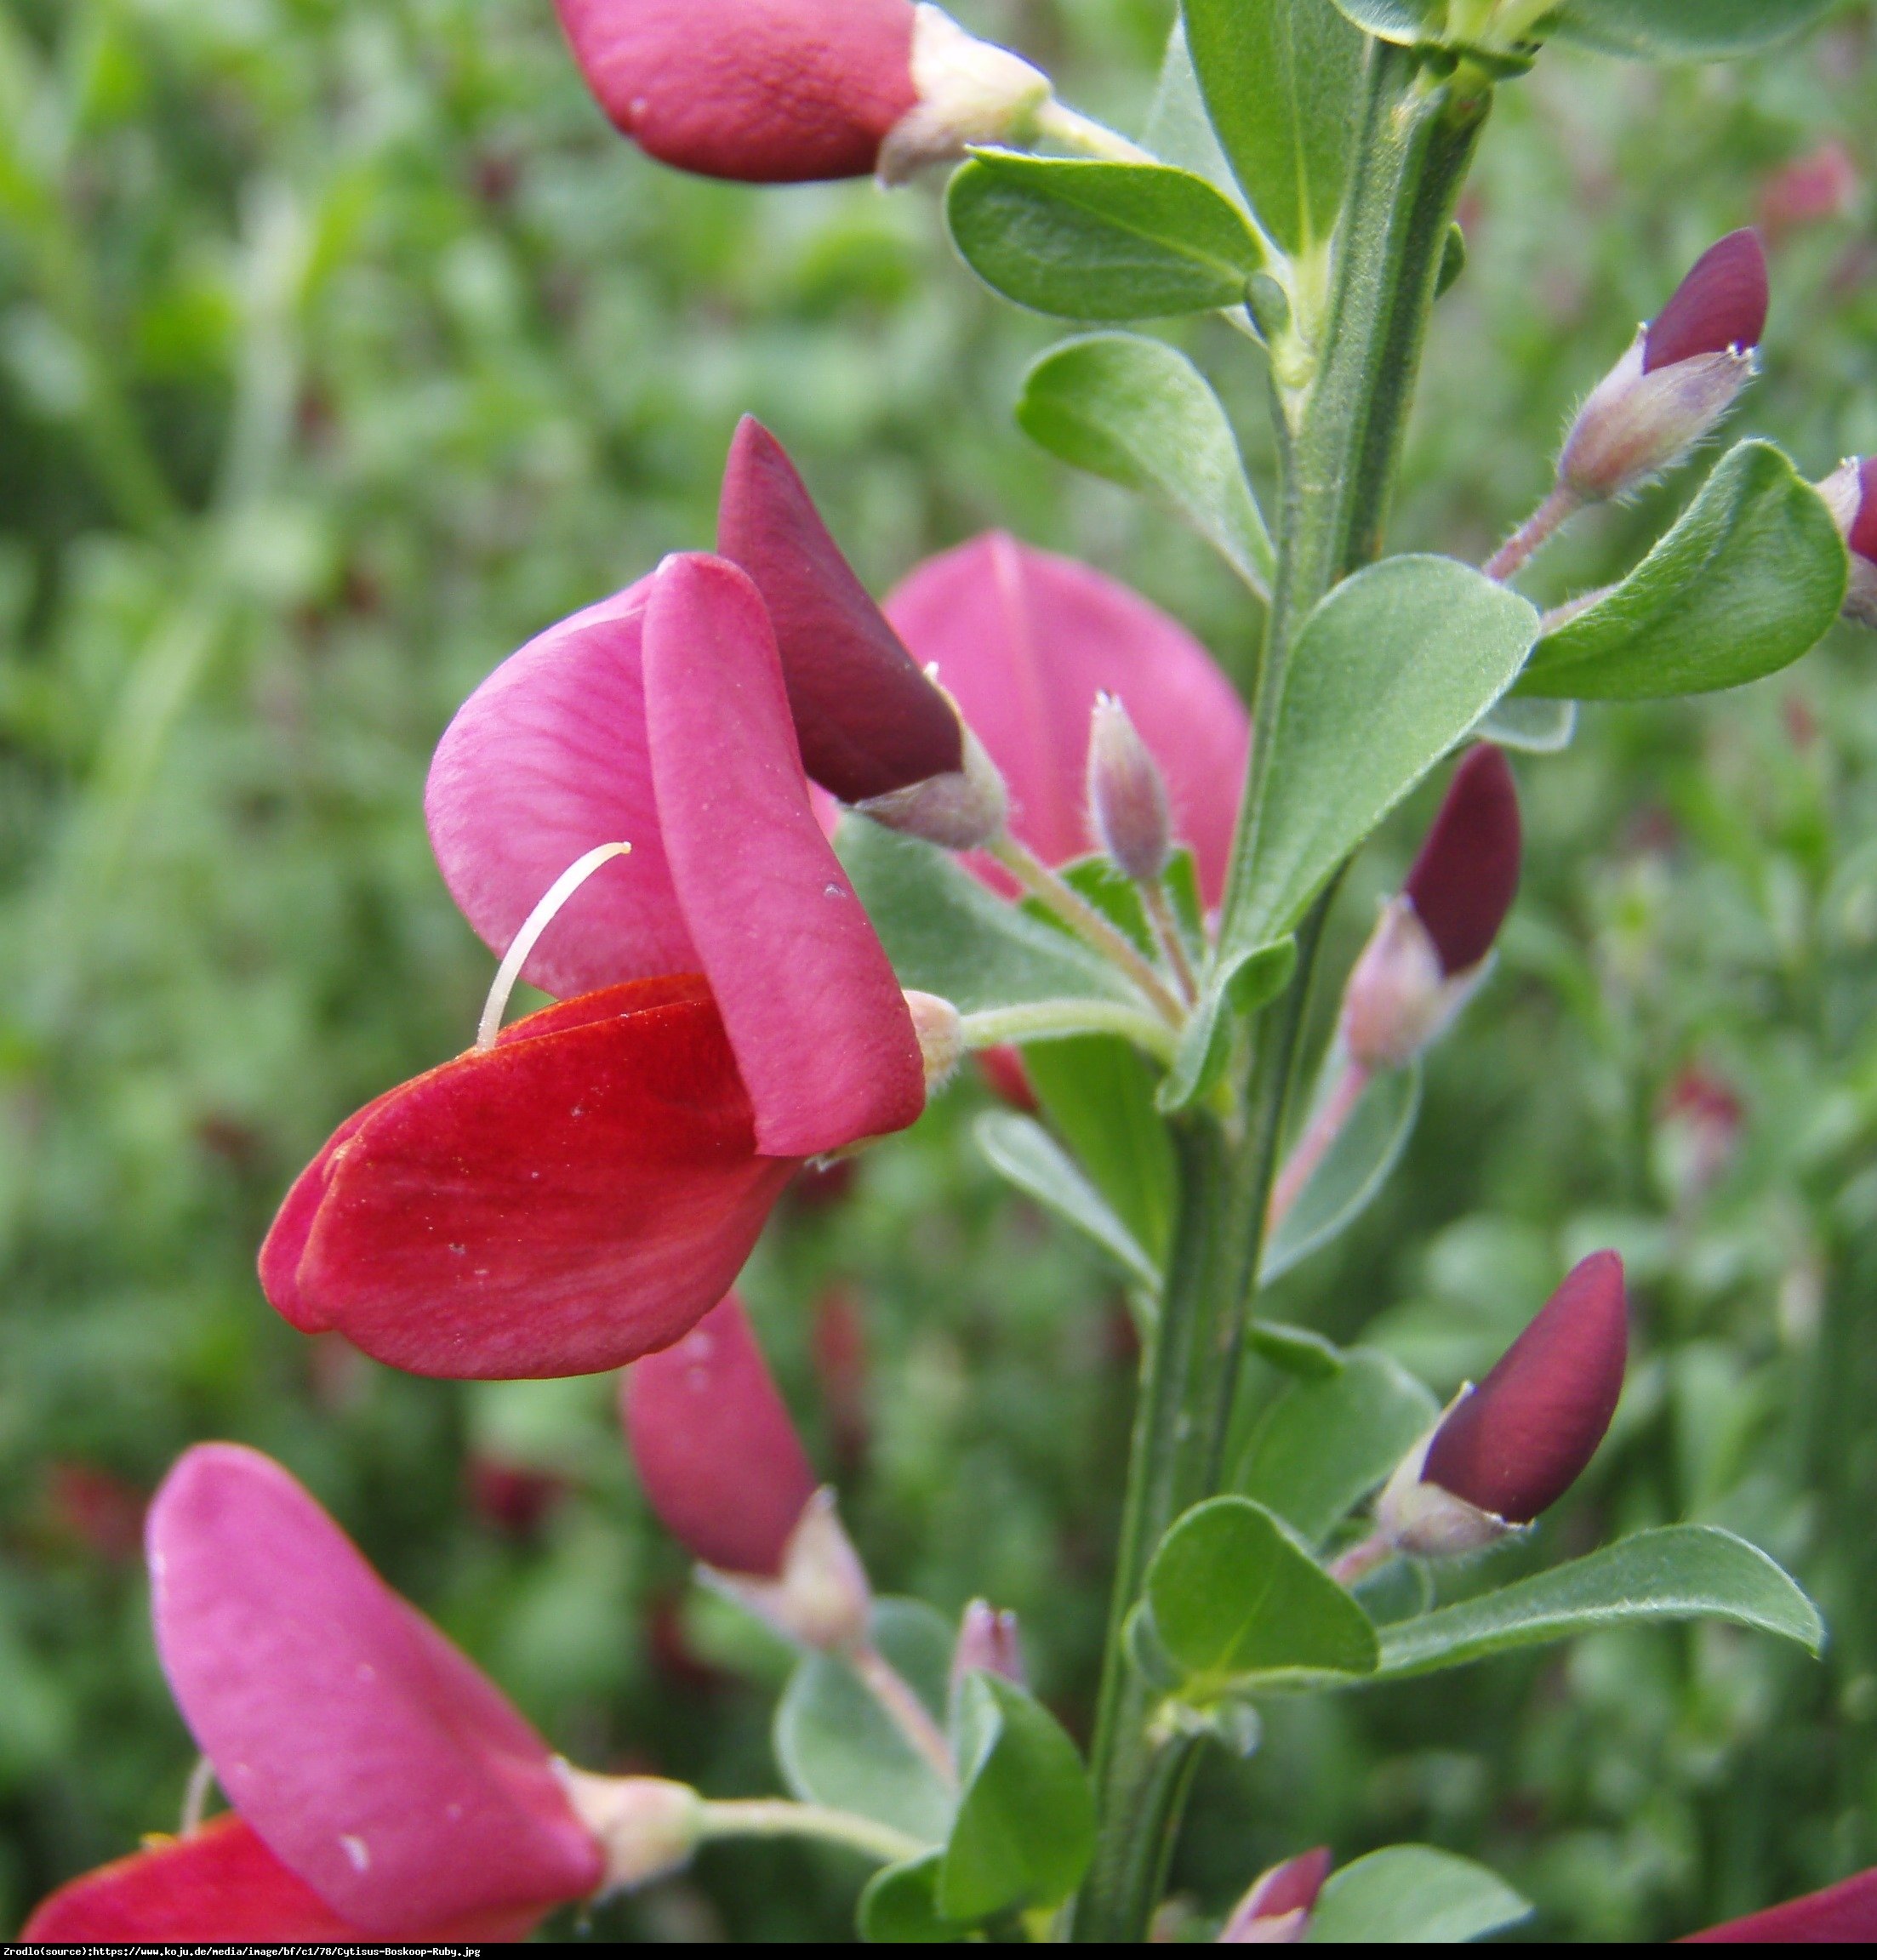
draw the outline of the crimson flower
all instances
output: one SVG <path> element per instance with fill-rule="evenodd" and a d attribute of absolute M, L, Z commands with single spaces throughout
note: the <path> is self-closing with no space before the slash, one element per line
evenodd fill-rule
<path fill-rule="evenodd" d="M 504 664 L 471 695 L 440 742 L 425 796 L 431 839 L 446 883 L 491 949 L 505 954 L 567 868 L 611 840 L 630 842 L 631 855 L 603 866 L 553 917 L 520 965 L 522 976 L 565 1000 L 379 1098 L 343 1124 L 289 1192 L 260 1256 L 268 1299 L 303 1331 L 337 1330 L 374 1357 L 421 1374 L 510 1378 L 605 1370 L 677 1339 L 724 1295 L 782 1188 L 802 1159 L 910 1125 L 924 1107 L 924 1065 L 913 1019 L 885 954 L 812 811 L 768 613 L 745 574 L 723 560 L 697 553 L 668 559 L 652 578 L 550 630 Z"/>
<path fill-rule="evenodd" d="M 1686 1943 L 1808 1943 L 1862 1944 L 1877 1939 L 1877 1870 L 1869 1870 L 1809 1894 L 1687 1936 Z"/>
<path fill-rule="evenodd" d="M 1622 1261 L 1613 1251 L 1599 1251 L 1581 1261 L 1477 1387 L 1468 1387 L 1397 1470 L 1379 1504 L 1378 1516 L 1387 1537 L 1406 1551 L 1435 1554 L 1474 1550 L 1532 1520 L 1560 1497 L 1587 1466 L 1606 1431 L 1621 1392 L 1627 1358 L 1628 1307 Z"/>
<path fill-rule="evenodd" d="M 1650 373 L 1699 356 L 1758 347 L 1764 332 L 1771 300 L 1765 252 L 1756 231 L 1748 227 L 1727 235 L 1706 251 L 1691 269 L 1665 306 L 1646 329 L 1644 372 Z"/>
<path fill-rule="evenodd" d="M 1118 699 L 1167 781 L 1174 837 L 1191 844 L 1207 903 L 1221 897 L 1251 737 L 1248 716 L 1235 689 L 1203 647 L 1184 628 L 1128 589 L 1092 568 L 993 532 L 924 562 L 887 600 L 884 611 L 918 664 L 932 666 L 1009 786 L 1011 831 L 1053 865 L 1084 855 L 1091 846 L 1087 790 L 1088 738 L 1098 697 Z"/>
<path fill-rule="evenodd" d="M 77 1878 L 41 1905 L 23 1934 L 29 1940 L 486 1940 L 519 1938 L 557 1904 L 591 1894 L 608 1876 L 607 1854 L 572 1806 L 545 1744 L 488 1678 L 430 1623 L 391 1591 L 305 1490 L 271 1460 L 235 1444 L 205 1444 L 186 1452 L 153 1500 L 146 1536 L 158 1653 L 180 1707 L 233 1807 L 233 1815 Z"/>

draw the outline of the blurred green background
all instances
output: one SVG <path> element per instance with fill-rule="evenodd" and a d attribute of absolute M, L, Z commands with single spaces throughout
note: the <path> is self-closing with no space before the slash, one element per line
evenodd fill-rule
<path fill-rule="evenodd" d="M 779 1654 L 687 1589 L 683 1559 L 648 1524 L 617 1443 L 608 1380 L 466 1388 L 405 1378 L 289 1330 L 260 1301 L 251 1259 L 283 1186 L 340 1115 L 466 1042 L 491 965 L 442 892 L 419 818 L 428 750 L 460 697 L 539 626 L 710 537 L 717 470 L 737 415 L 753 410 L 788 442 L 861 571 L 881 590 L 925 553 L 996 523 L 1131 577 L 1241 672 L 1259 622 L 1225 574 L 1168 521 L 1029 449 L 1008 415 L 1024 362 L 1058 332 L 981 292 L 944 242 L 934 186 L 745 191 L 659 170 L 608 133 L 563 51 L 548 0 L 0 0 L 0 1928 L 62 1877 L 174 1824 L 191 1751 L 153 1662 L 135 1532 L 141 1500 L 191 1440 L 235 1436 L 276 1453 L 579 1760 L 659 1768 L 726 1795 L 774 1787 L 765 1732 Z M 1343 1855 L 1413 1837 L 1481 1856 L 1537 1899 L 1541 1937 L 1659 1938 L 1877 1862 L 1877 643 L 1846 631 L 1786 675 L 1718 700 L 1589 712 L 1567 754 L 1519 761 L 1531 835 L 1526 886 L 1496 977 L 1433 1061 L 1423 1123 L 1388 1192 L 1353 1234 L 1283 1282 L 1284 1317 L 1383 1342 L 1444 1391 L 1489 1360 L 1581 1251 L 1613 1242 L 1629 1257 L 1640 1334 L 1617 1430 L 1579 1492 L 1506 1561 L 1541 1561 L 1657 1519 L 1724 1521 L 1784 1559 L 1825 1606 L 1834 1641 L 1823 1665 L 1723 1627 L 1620 1633 L 1441 1680 L 1279 1709 L 1258 1757 L 1204 1776 L 1165 1930 L 1199 1928 L 1264 1863 L 1322 1840 Z M 1472 263 L 1438 316 L 1395 541 L 1478 556 L 1538 498 L 1563 416 L 1714 235 L 1758 218 L 1775 262 L 1766 372 L 1735 424 L 1785 442 L 1813 475 L 1877 442 L 1877 12 L 1854 3 L 1803 44 L 1741 67 L 1660 71 L 1556 53 L 1503 95 L 1465 209 Z M 778 1217 L 746 1283 L 779 1369 L 881 1583 L 955 1610 L 974 1592 L 1019 1609 L 1039 1689 L 1079 1731 L 1090 1708 L 1133 1355 L 1113 1276 L 997 1183 L 971 1144 L 974 1081 L 847 1177 L 810 1182 Z M 846 1938 L 859 1872 L 837 1853 L 713 1850 L 692 1874 L 593 1917 L 613 1938 Z M 959 14 L 1048 66 L 1077 105 L 1138 128 L 1170 17 L 1169 0 L 983 0 Z M 1688 470 L 1638 505 L 1583 524 L 1533 583 L 1549 599 L 1625 567 L 1699 480 Z M 1261 374 L 1242 339 L 1207 323 L 1184 341 L 1216 378 L 1268 482 Z M 1346 961 L 1428 815 L 1424 795 L 1363 859 L 1341 898 L 1334 949 Z"/>

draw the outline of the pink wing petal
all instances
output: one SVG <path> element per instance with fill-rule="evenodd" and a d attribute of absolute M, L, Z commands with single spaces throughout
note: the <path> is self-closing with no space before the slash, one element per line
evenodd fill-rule
<path fill-rule="evenodd" d="M 234 1444 L 206 1444 L 186 1452 L 151 1506 L 148 1536 L 157 1649 L 180 1706 L 231 1802 L 276 1855 L 348 1922 L 382 1936 L 414 1934 L 471 1915 L 540 1908 L 592 1892 L 603 1874 L 601 1850 L 567 1804 L 542 1740 L 479 1670 L 381 1580 L 309 1495 L 269 1458 Z"/>
<path fill-rule="evenodd" d="M 656 576 L 646 614 L 643 649 L 648 737 L 665 840 L 675 886 L 755 1111 L 756 1149 L 767 1157 L 807 1157 L 910 1125 L 924 1108 L 923 1066 L 910 1015 L 886 954 L 811 809 L 769 619 L 754 585 L 728 561 L 699 553 L 669 558 Z"/>
<path fill-rule="evenodd" d="M 496 669 L 465 702 L 439 742 L 426 786 L 425 808 L 434 852 L 453 897 L 482 940 L 500 954 L 553 881 L 589 848 L 610 841 L 630 842 L 631 856 L 605 865 L 573 896 L 547 930 L 522 971 L 527 979 L 556 996 L 579 994 L 631 979 L 699 968 L 666 867 L 646 750 L 640 641 L 648 580 L 551 627 Z"/>
<path fill-rule="evenodd" d="M 951 693 L 1009 783 L 1016 834 L 1050 863 L 1062 863 L 1092 849 L 1084 786 L 1092 710 L 1098 692 L 1117 695 L 1168 781 L 1176 836 L 1194 847 L 1207 903 L 1221 895 L 1249 744 L 1249 717 L 1233 687 L 1201 646 L 1178 624 L 1124 586 L 1089 567 L 991 533 L 925 562 L 889 597 L 884 610 L 918 663 L 938 663 L 939 681 Z"/>

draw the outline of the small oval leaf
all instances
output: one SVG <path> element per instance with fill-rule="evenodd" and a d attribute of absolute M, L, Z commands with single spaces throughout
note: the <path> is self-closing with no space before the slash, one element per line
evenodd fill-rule
<path fill-rule="evenodd" d="M 1575 39 L 1610 52 L 1649 59 L 1689 60 L 1724 58 L 1752 51 L 1791 36 L 1821 18 L 1839 0 L 1571 0 L 1555 30 L 1560 38 Z"/>
<path fill-rule="evenodd" d="M 1793 1580 L 1767 1555 L 1728 1531 L 1709 1526 L 1677 1525 L 1644 1532 L 1549 1572 L 1385 1630 L 1379 1673 L 1389 1678 L 1424 1672 L 1610 1626 L 1710 1618 L 1794 1639 L 1816 1654 L 1822 1649 L 1825 1632 L 1817 1610 Z"/>
<path fill-rule="evenodd" d="M 1247 280 L 1264 265 L 1264 249 L 1242 213 L 1200 176 L 1169 165 L 1035 157 L 986 151 L 954 174 L 947 197 L 948 219 L 959 252 L 986 284 L 1019 304 L 1046 314 L 1084 320 L 1138 320 L 1234 306 L 1243 303 Z"/>
<path fill-rule="evenodd" d="M 1039 1124 L 1024 1116 L 991 1111 L 978 1118 L 974 1131 L 979 1148 L 993 1167 L 1022 1191 L 1087 1237 L 1140 1283 L 1157 1293 L 1161 1276 L 1155 1263 L 1066 1154 Z"/>
<path fill-rule="evenodd" d="M 1471 1860 L 1429 1847 L 1401 1844 L 1373 1852 L 1333 1872 L 1318 1896 L 1305 1937 L 1309 1942 L 1348 1944 L 1461 1943 L 1474 1940 L 1526 1919 L 1533 1910 L 1530 1903 L 1486 1868 Z"/>
<path fill-rule="evenodd" d="M 1583 699 L 1647 699 L 1708 692 L 1738 686 L 1788 666 L 1818 643 L 1837 619 L 1850 569 L 1845 544 L 1824 500 L 1772 445 L 1749 441 L 1738 446 L 1719 464 L 1693 504 L 1628 578 L 1540 640 L 1517 684 L 1517 695 Z"/>
<path fill-rule="evenodd" d="M 1342 1233 L 1361 1215 L 1385 1182 L 1412 1134 L 1419 1108 L 1422 1073 L 1418 1059 L 1403 1068 L 1379 1072 L 1370 1080 L 1335 1139 L 1266 1242 L 1260 1268 L 1260 1284 L 1268 1285 Z"/>

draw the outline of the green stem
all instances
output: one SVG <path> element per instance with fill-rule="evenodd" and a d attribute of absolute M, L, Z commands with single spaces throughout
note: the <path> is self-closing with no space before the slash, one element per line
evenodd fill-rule
<path fill-rule="evenodd" d="M 1073 998 L 973 1012 L 961 1017 L 961 1031 L 967 1047 L 976 1050 L 1032 1040 L 1095 1033 L 1119 1034 L 1165 1062 L 1170 1062 L 1177 1046 L 1177 1034 L 1159 1017 L 1118 1001 Z"/>
<path fill-rule="evenodd" d="M 705 1838 L 806 1837 L 846 1846 L 881 1863 L 897 1863 L 920 1855 L 930 1847 L 918 1839 L 865 1817 L 819 1805 L 800 1803 L 780 1798 L 706 1800 L 701 1803 L 701 1835 Z"/>
<path fill-rule="evenodd" d="M 1319 942 L 1334 885 L 1300 928 L 1298 971 L 1289 990 L 1262 1016 L 1233 1123 L 1190 1116 L 1173 1125 L 1181 1192 L 1159 1332 L 1146 1353 L 1124 1510 L 1094 1755 L 1098 1820 L 1097 1849 L 1071 1926 L 1077 1940 L 1135 1942 L 1144 1937 L 1170 1860 L 1196 1753 L 1190 1741 L 1153 1739 L 1151 1691 L 1127 1662 L 1123 1636 L 1155 1548 L 1175 1517 L 1218 1487 L 1271 1190 Z M 1448 225 L 1490 98 L 1464 67 L 1444 82 L 1424 71 L 1409 51 L 1378 43 L 1371 51 L 1368 88 L 1350 192 L 1338 234 L 1326 348 L 1307 392 L 1279 399 L 1287 471 L 1278 571 L 1254 698 L 1254 740 L 1220 936 L 1228 949 L 1246 904 L 1291 649 L 1308 614 L 1340 578 L 1378 556 Z"/>

